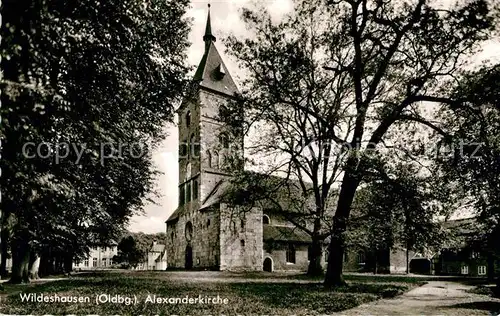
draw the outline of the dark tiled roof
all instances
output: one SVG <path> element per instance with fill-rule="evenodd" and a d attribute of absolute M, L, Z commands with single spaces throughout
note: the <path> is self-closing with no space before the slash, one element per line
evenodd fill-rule
<path fill-rule="evenodd" d="M 229 181 L 223 179 L 217 182 L 212 190 L 202 202 L 200 209 L 204 209 L 215 204 L 219 203 L 220 201 L 221 196 L 225 193 L 228 187 L 229 183 Z"/>
<path fill-rule="evenodd" d="M 264 241 L 272 241 L 270 240 L 279 241 L 288 241 L 308 243 L 311 242 L 311 237 L 306 233 L 299 229 L 294 227 L 282 226 L 264 225 L 263 230 L 263 237 Z"/>
<path fill-rule="evenodd" d="M 206 44 L 207 48 L 201 60 L 193 79 L 199 82 L 200 86 L 228 95 L 233 96 L 238 92 L 237 87 L 227 69 L 218 51 L 217 50 L 213 41 L 210 41 Z M 221 69 L 225 74 L 221 77 L 217 77 Z"/>
<path fill-rule="evenodd" d="M 183 211 L 184 210 L 183 206 L 179 206 L 170 216 L 166 221 L 166 223 L 171 222 L 178 219 L 180 215 Z"/>
<path fill-rule="evenodd" d="M 203 210 L 220 202 L 220 198 L 227 188 L 228 182 L 224 180 L 221 180 L 215 185 L 213 189 L 203 201 L 201 206 L 199 210 Z M 184 206 L 179 206 L 166 221 L 166 223 L 176 221 L 186 210 Z"/>
<path fill-rule="evenodd" d="M 156 245 L 152 245 L 152 248 L 151 246 L 150 252 L 163 252 L 165 249 L 165 245 L 163 244 L 154 244 Z"/>
<path fill-rule="evenodd" d="M 266 174 L 262 174 L 250 171 L 246 171 L 233 181 L 226 188 L 227 198 L 227 202 L 233 204 L 240 204 L 242 205 L 249 204 L 261 207 L 268 213 L 274 210 L 279 213 L 285 211 L 289 216 L 295 216 L 292 214 L 307 214 L 310 210 L 315 208 L 313 196 L 310 191 L 307 199 L 303 197 L 304 192 L 299 181 Z M 312 184 L 306 182 L 304 185 L 308 191 L 312 190 Z M 333 207 L 328 208 L 333 209 Z"/>

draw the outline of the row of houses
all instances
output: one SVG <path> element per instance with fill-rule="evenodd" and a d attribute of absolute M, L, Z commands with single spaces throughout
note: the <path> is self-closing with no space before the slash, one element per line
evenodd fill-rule
<path fill-rule="evenodd" d="M 347 253 L 357 259 L 345 261 L 345 271 L 374 272 L 377 265 L 378 273 L 407 273 L 424 274 L 465 276 L 478 277 L 485 277 L 489 275 L 498 275 L 500 271 L 500 258 L 493 253 L 487 251 L 481 241 L 480 234 L 481 228 L 475 217 L 449 221 L 442 224 L 448 231 L 453 240 L 443 245 L 438 252 L 424 254 L 411 251 L 406 252 L 403 246 L 388 250 L 380 251 L 375 254 L 369 251 L 359 250 L 355 253 Z"/>
<path fill-rule="evenodd" d="M 79 271 L 116 268 L 117 266 L 112 258 L 118 254 L 117 244 L 113 242 L 106 246 L 95 246 L 91 248 L 88 256 L 83 259 L 73 263 L 73 270 Z M 145 262 L 140 263 L 135 269 L 138 270 L 165 270 L 167 267 L 166 253 L 164 244 L 157 243 L 157 241 L 153 241 L 145 257 Z"/>

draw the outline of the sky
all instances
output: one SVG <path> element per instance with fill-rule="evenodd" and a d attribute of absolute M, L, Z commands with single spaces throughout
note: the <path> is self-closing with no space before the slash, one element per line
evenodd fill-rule
<path fill-rule="evenodd" d="M 162 172 L 156 183 L 156 190 L 160 195 L 153 204 L 147 204 L 144 210 L 144 214 L 135 216 L 131 220 L 129 230 L 136 232 L 155 233 L 165 231 L 165 221 L 177 207 L 178 197 L 178 166 L 177 162 L 178 138 L 177 127 L 174 125 L 164 126 L 168 135 L 153 155 L 153 160 L 158 170 Z M 230 34 L 245 37 L 248 33 L 240 17 L 240 8 L 253 5 L 251 0 L 210 0 L 212 31 L 217 39 L 216 45 L 223 58 L 228 69 L 238 85 L 239 74 L 237 63 L 224 53 L 225 47 L 221 44 L 221 39 Z M 207 17 L 209 0 L 192 0 L 190 9 L 186 15 L 192 19 L 192 28 L 188 39 L 192 43 L 188 51 L 188 63 L 193 66 L 197 66 L 203 55 L 204 45 L 202 38 L 204 33 Z M 265 5 L 274 19 L 278 20 L 293 9 L 292 0 L 258 0 Z M 483 48 L 483 52 L 476 57 L 478 61 L 492 58 L 500 62 L 500 44 L 498 40 L 487 43 Z M 449 3 L 449 0 L 444 0 L 442 4 Z"/>
<path fill-rule="evenodd" d="M 177 163 L 178 135 L 176 126 L 172 125 L 164 127 L 168 136 L 153 154 L 154 163 L 162 175 L 157 178 L 156 189 L 161 196 L 155 199 L 155 204 L 148 203 L 144 210 L 144 214 L 135 216 L 131 220 L 129 228 L 133 232 L 156 233 L 165 231 L 165 221 L 170 216 L 177 206 L 178 198 L 178 167 Z M 229 71 L 238 84 L 238 67 L 236 61 L 232 60 L 224 53 L 225 48 L 220 39 L 230 34 L 245 36 L 248 32 L 240 18 L 239 9 L 252 4 L 249 0 L 210 0 L 212 31 L 217 39 L 216 44 Z M 197 66 L 203 55 L 204 47 L 203 37 L 206 24 L 208 9 L 208 0 L 192 0 L 191 9 L 187 12 L 187 16 L 193 19 L 189 40 L 192 44 L 188 51 L 188 63 L 193 66 Z M 292 9 L 292 0 L 265 0 L 268 10 L 273 14 L 275 18 L 279 18 Z"/>

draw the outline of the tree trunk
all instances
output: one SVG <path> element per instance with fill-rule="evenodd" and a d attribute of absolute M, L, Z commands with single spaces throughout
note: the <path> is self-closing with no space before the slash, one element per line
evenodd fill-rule
<path fill-rule="evenodd" d="M 63 258 L 59 252 L 56 252 L 54 255 L 54 267 L 53 274 L 60 274 L 64 273 L 64 262 Z"/>
<path fill-rule="evenodd" d="M 4 228 L 6 227 L 2 227 L 1 236 L 1 242 L 0 249 L 1 253 L 0 268 L 0 276 L 3 277 L 7 276 L 7 266 L 8 246 L 9 239 L 8 236 L 8 231 Z"/>
<path fill-rule="evenodd" d="M 310 276 L 322 276 L 324 273 L 323 268 L 321 264 L 322 256 L 322 242 L 316 238 L 314 238 L 311 245 L 311 256 L 308 267 L 307 275 Z"/>
<path fill-rule="evenodd" d="M 347 285 L 345 281 L 342 274 L 343 264 L 343 259 L 344 249 L 342 237 L 333 238 L 332 239 L 329 245 L 328 263 L 327 268 L 324 284 L 330 287 L 342 286 Z"/>
<path fill-rule="evenodd" d="M 67 274 L 71 273 L 73 270 L 73 266 L 72 268 L 73 262 L 73 252 L 69 252 L 64 255 L 64 260 L 63 265 L 64 273 Z"/>
<path fill-rule="evenodd" d="M 40 257 L 41 257 L 39 269 L 39 276 L 43 277 L 48 275 L 52 275 L 54 270 L 53 259 L 50 248 L 46 248 L 41 251 Z"/>
<path fill-rule="evenodd" d="M 354 176 L 355 169 L 358 162 L 356 158 L 352 158 L 347 161 L 347 166 L 342 183 L 337 207 L 334 219 L 332 236 L 329 248 L 329 259 L 327 267 L 327 272 L 325 278 L 325 285 L 330 286 L 334 286 L 345 285 L 342 275 L 343 265 L 343 255 L 345 250 L 344 239 L 344 235 L 346 231 L 346 222 L 349 217 L 352 205 L 357 188 L 360 182 L 360 179 Z"/>
<path fill-rule="evenodd" d="M 406 251 L 406 274 L 409 274 L 409 249 L 407 244 Z"/>
<path fill-rule="evenodd" d="M 12 274 L 9 283 L 15 284 L 24 283 L 29 283 L 29 271 L 28 271 L 30 259 L 30 248 L 28 242 L 24 242 L 18 243 L 13 244 L 12 251 Z"/>
<path fill-rule="evenodd" d="M 490 252 L 488 252 L 487 257 L 487 278 L 489 282 L 493 282 L 495 278 L 495 260 L 493 254 Z"/>
<path fill-rule="evenodd" d="M 29 276 L 31 280 L 38 279 L 39 279 L 39 270 L 41 259 L 39 255 L 38 254 L 34 254 L 32 262 L 29 269 Z"/>

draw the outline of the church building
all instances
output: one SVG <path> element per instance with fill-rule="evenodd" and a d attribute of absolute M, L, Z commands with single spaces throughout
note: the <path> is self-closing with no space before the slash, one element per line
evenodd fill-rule
<path fill-rule="evenodd" d="M 233 136 L 230 140 L 225 130 L 225 124 L 220 118 L 219 112 L 234 99 L 238 89 L 216 47 L 216 38 L 212 33 L 209 11 L 204 37 L 205 51 L 193 79 L 191 91 L 178 109 L 179 155 L 179 206 L 166 222 L 167 242 L 167 265 L 169 269 L 196 269 L 265 271 L 286 270 L 306 270 L 308 263 L 308 246 L 310 242 L 309 236 L 278 216 L 257 207 L 245 212 L 235 212 L 235 208 L 222 202 L 221 197 L 228 185 L 228 179 L 234 170 L 228 162 L 231 157 L 243 158 L 243 136 Z"/>

